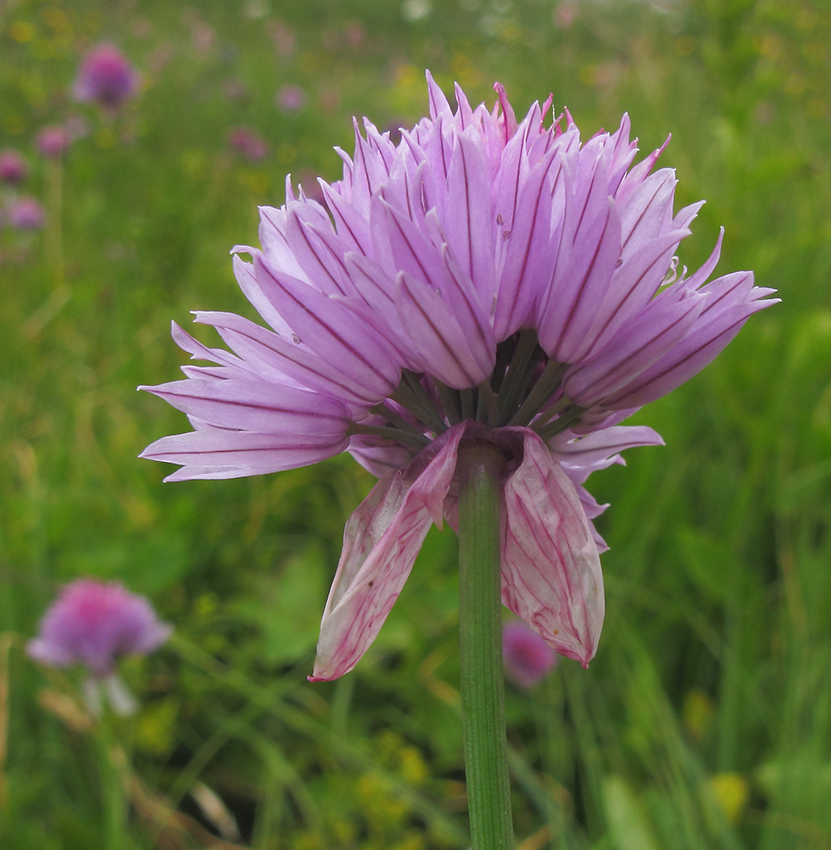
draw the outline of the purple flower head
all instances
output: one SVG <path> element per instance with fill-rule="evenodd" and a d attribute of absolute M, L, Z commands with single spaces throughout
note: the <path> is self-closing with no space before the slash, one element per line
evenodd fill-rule
<path fill-rule="evenodd" d="M 557 665 L 557 656 L 552 647 L 527 625 L 520 621 L 510 621 L 503 626 L 503 657 L 506 675 L 521 688 L 528 689 L 545 677 Z"/>
<path fill-rule="evenodd" d="M 622 461 L 621 450 L 663 443 L 649 427 L 618 424 L 641 405 L 674 389 L 710 362 L 755 311 L 774 303 L 746 271 L 711 279 L 722 240 L 700 270 L 675 276 L 675 254 L 701 204 L 673 212 L 674 171 L 653 169 L 661 149 L 631 167 L 637 151 L 625 115 L 618 130 L 583 141 L 569 113 L 547 123 L 551 98 L 518 121 L 501 85 L 495 107 L 472 107 L 457 86 L 455 112 L 428 74 L 430 113 L 395 143 L 366 120 L 363 134 L 356 121 L 354 157 L 340 150 L 344 178 L 330 185 L 321 181 L 324 205 L 288 186 L 285 206 L 261 208 L 260 248 L 237 246 L 234 267 L 240 288 L 270 328 L 228 312 L 197 312 L 195 321 L 215 327 L 230 350 L 207 347 L 174 325 L 173 338 L 186 352 L 210 365 L 182 367 L 187 379 L 146 388 L 187 414 L 195 430 L 155 441 L 142 456 L 183 466 L 166 480 L 240 477 L 303 466 L 347 450 L 380 480 L 346 525 L 342 557 L 325 607 L 313 680 L 331 680 L 352 669 L 371 644 L 400 592 L 431 523 L 458 524 L 456 464 L 461 445 L 486 442 L 506 458 L 501 483 L 502 600 L 558 653 L 588 664 L 596 650 L 605 610 L 599 554 L 605 547 L 592 522 L 604 510 L 583 486 L 592 472 Z"/>
<path fill-rule="evenodd" d="M 237 127 L 232 129 L 229 135 L 229 144 L 246 159 L 253 162 L 257 162 L 263 160 L 266 156 L 268 152 L 268 148 L 264 140 L 256 133 L 248 128 L 242 127 Z"/>
<path fill-rule="evenodd" d="M 28 171 L 26 161 L 20 153 L 12 149 L 7 149 L 0 152 L 0 182 L 12 185 L 20 183 L 26 178 Z"/>
<path fill-rule="evenodd" d="M 28 196 L 17 198 L 6 211 L 9 223 L 13 228 L 21 230 L 37 230 L 43 227 L 45 219 L 45 214 L 42 206 L 35 198 Z"/>
<path fill-rule="evenodd" d="M 288 84 L 280 88 L 276 96 L 275 102 L 278 109 L 283 112 L 294 112 L 302 110 L 305 106 L 307 101 L 307 94 L 300 86 Z"/>
<path fill-rule="evenodd" d="M 128 60 L 117 48 L 109 44 L 101 44 L 89 51 L 84 58 L 73 86 L 73 93 L 76 99 L 83 102 L 94 102 L 111 109 L 116 109 L 136 95 L 139 81 L 137 72 Z"/>
<path fill-rule="evenodd" d="M 114 671 L 117 658 L 126 654 L 146 654 L 155 650 L 168 639 L 172 631 L 171 626 L 158 620 L 152 607 L 145 598 L 131 593 L 119 583 L 106 583 L 91 579 L 79 579 L 65 586 L 42 620 L 38 637 L 28 643 L 27 652 L 33 658 L 49 666 L 61 667 L 83 665 L 94 679 L 102 679 L 110 676 Z"/>
<path fill-rule="evenodd" d="M 36 140 L 36 145 L 38 150 L 44 157 L 52 159 L 60 158 L 63 153 L 70 145 L 72 141 L 72 137 L 69 131 L 65 128 L 61 126 L 48 126 L 41 129 L 38 134 Z"/>

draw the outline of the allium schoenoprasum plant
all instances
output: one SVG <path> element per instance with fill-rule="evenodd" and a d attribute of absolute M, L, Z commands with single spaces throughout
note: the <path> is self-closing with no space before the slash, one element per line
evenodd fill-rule
<path fill-rule="evenodd" d="M 492 82 L 502 81 L 519 116 L 553 90 L 558 113 L 567 105 L 585 140 L 601 127 L 613 133 L 627 111 L 640 149 L 633 167 L 673 133 L 655 168 L 677 168 L 674 211 L 707 198 L 676 254 L 693 271 L 706 261 L 723 225 L 722 255 L 712 276 L 752 268 L 758 286 L 776 287 L 783 303 L 754 316 L 717 360 L 675 391 L 647 405 L 620 425 L 653 427 L 667 445 L 621 452 L 628 462 L 594 472 L 583 485 L 607 511 L 591 521 L 611 548 L 601 555 L 606 610 L 598 650 L 587 671 L 566 658 L 528 690 L 506 677 L 505 693 L 514 829 L 521 850 L 825 850 L 831 827 L 831 617 L 831 474 L 831 233 L 830 10 L 809 0 L 525 3 L 472 0 L 407 4 L 370 0 L 216 3 L 18 0 L 0 5 L 0 152 L 16 151 L 0 189 L 0 843 L 3 850 L 132 850 L 221 840 L 196 800 L 223 802 L 238 826 L 238 839 L 223 817 L 224 841 L 257 850 L 469 850 L 458 688 L 458 538 L 432 527 L 386 623 L 354 671 L 329 683 L 307 683 L 346 520 L 378 480 L 346 452 L 312 466 L 233 480 L 160 485 L 169 465 L 136 462 L 136 453 L 160 436 L 189 430 L 184 415 L 134 386 L 173 380 L 184 355 L 165 341 L 171 319 L 187 325 L 190 310 L 228 310 L 267 325 L 234 285 L 229 247 L 257 244 L 257 206 L 283 204 L 286 173 L 315 201 L 343 172 L 333 144 L 353 153 L 352 115 L 367 115 L 394 140 L 427 112 L 423 68 L 430 67 L 452 105 L 455 79 L 473 103 L 493 104 Z M 24 651 L 61 587 L 84 576 L 119 582 L 147 599 L 176 632 L 149 657 L 120 659 L 119 674 L 139 704 L 134 716 L 113 718 L 114 742 L 130 760 L 133 781 L 102 782 L 103 754 L 80 695 L 86 672 L 34 663 Z M 73 90 L 85 56 L 100 44 L 114 44 L 137 72 L 138 89 L 116 109 L 77 99 Z M 44 127 L 66 129 L 72 142 L 53 158 L 40 142 Z M 203 345 L 223 349 L 212 326 L 186 327 Z M 10 226 L 12 211 L 25 198 L 30 202 L 24 229 Z M 240 127 L 265 145 L 241 150 L 232 134 Z M 283 87 L 304 94 L 285 109 Z"/>
<path fill-rule="evenodd" d="M 663 442 L 650 427 L 619 425 L 645 404 L 669 393 L 713 360 L 754 312 L 774 304 L 769 288 L 755 287 L 751 271 L 711 277 L 719 259 L 722 237 L 699 270 L 680 269 L 676 251 L 702 203 L 674 211 L 675 173 L 669 167 L 653 171 L 663 147 L 638 162 L 626 114 L 615 133 L 599 133 L 584 142 L 568 111 L 548 123 L 552 97 L 518 121 L 501 85 L 495 105 L 472 108 L 457 85 L 455 112 L 428 73 L 429 114 L 395 143 L 365 120 L 363 136 L 356 122 L 354 156 L 344 154 L 343 180 L 322 186 L 322 204 L 288 182 L 285 206 L 261 209 L 260 248 L 237 246 L 234 267 L 240 287 L 270 328 L 229 313 L 197 312 L 197 321 L 214 327 L 231 350 L 209 349 L 174 324 L 173 338 L 192 357 L 214 365 L 183 367 L 187 379 L 147 388 L 187 414 L 195 430 L 155 441 L 142 456 L 183 466 L 167 480 L 235 478 L 296 468 L 348 451 L 380 480 L 347 524 L 340 563 L 325 607 L 312 681 L 332 680 L 350 671 L 373 642 L 403 587 L 430 526 L 447 522 L 459 531 L 462 703 L 471 833 L 474 849 L 513 847 L 502 691 L 501 603 L 511 609 L 561 654 L 587 665 L 596 653 L 605 609 L 599 554 L 606 546 L 591 522 L 603 509 L 582 486 L 592 472 L 620 461 L 620 450 Z"/>

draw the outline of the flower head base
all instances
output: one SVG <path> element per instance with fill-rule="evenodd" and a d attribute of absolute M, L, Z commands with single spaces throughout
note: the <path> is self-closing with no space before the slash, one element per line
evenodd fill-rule
<path fill-rule="evenodd" d="M 28 643 L 27 652 L 33 658 L 48 666 L 61 667 L 80 665 L 86 668 L 93 679 L 104 679 L 114 672 L 117 658 L 126 654 L 146 654 L 155 650 L 168 639 L 172 631 L 172 627 L 159 621 L 147 599 L 128 592 L 120 583 L 105 583 L 90 579 L 79 579 L 65 586 L 56 602 L 51 606 L 42 620 L 38 637 Z"/>
<path fill-rule="evenodd" d="M 116 109 L 136 95 L 139 79 L 136 71 L 120 50 L 109 44 L 101 44 L 86 54 L 73 87 L 73 93 L 76 99 L 83 102 L 93 102 L 112 110 Z"/>
<path fill-rule="evenodd" d="M 544 678 L 557 665 L 557 655 L 548 643 L 543 640 L 537 633 L 521 621 L 512 621 L 505 624 L 503 630 L 503 657 L 506 676 L 523 689 L 530 688 Z"/>
<path fill-rule="evenodd" d="M 195 321 L 215 327 L 232 352 L 208 348 L 174 325 L 173 337 L 188 354 L 216 365 L 183 368 L 188 379 L 148 389 L 188 414 L 195 431 L 155 441 L 142 456 L 183 465 L 168 480 L 239 477 L 301 466 L 346 450 L 381 479 L 347 525 L 343 553 L 324 614 L 314 679 L 332 679 L 351 669 L 373 640 L 404 583 L 431 522 L 456 524 L 458 447 L 466 440 L 488 441 L 505 455 L 501 538 L 503 602 L 559 652 L 587 664 L 595 652 L 604 613 L 598 552 L 605 548 L 591 521 L 604 510 L 582 486 L 592 471 L 621 462 L 621 449 L 662 442 L 651 428 L 618 425 L 637 408 L 680 385 L 713 359 L 752 313 L 773 303 L 745 271 L 708 281 L 718 259 L 722 238 L 701 270 L 672 279 L 676 250 L 701 204 L 673 213 L 674 173 L 668 168 L 651 173 L 661 149 L 630 169 L 636 151 L 626 115 L 615 134 L 600 133 L 584 143 L 568 112 L 545 127 L 551 99 L 518 122 L 501 86 L 495 108 L 471 107 L 458 86 L 456 112 L 429 78 L 430 113 L 396 143 L 365 121 L 365 136 L 355 127 L 355 157 L 343 153 L 344 178 L 331 186 L 321 181 L 325 206 L 288 186 L 285 206 L 261 209 L 260 248 L 238 247 L 254 261 L 233 260 L 239 285 L 271 330 L 229 313 L 197 313 Z"/>

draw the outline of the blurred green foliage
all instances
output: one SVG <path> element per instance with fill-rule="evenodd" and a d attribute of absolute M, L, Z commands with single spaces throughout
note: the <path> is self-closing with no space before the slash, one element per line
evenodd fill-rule
<path fill-rule="evenodd" d="M 600 651 L 588 673 L 568 661 L 532 693 L 507 692 L 516 826 L 520 850 L 706 850 L 831 848 L 831 538 L 831 173 L 831 11 L 809 0 L 530 0 L 219 2 L 8 0 L 0 5 L 0 146 L 21 149 L 31 168 L 24 190 L 45 204 L 48 222 L 42 234 L 0 229 L 0 732 L 0 844 L 5 850 L 232 846 L 412 850 L 467 847 L 457 684 L 455 539 L 434 531 L 381 635 L 356 671 L 335 684 L 307 684 L 318 625 L 346 519 L 373 481 L 348 458 L 265 478 L 161 486 L 162 468 L 135 459 L 148 441 L 187 427 L 182 416 L 134 387 L 172 379 L 182 358 L 166 331 L 196 308 L 253 313 L 233 283 L 228 249 L 256 241 L 256 204 L 281 204 L 286 172 L 312 189 L 314 175 L 337 179 L 340 163 L 331 146 L 351 147 L 351 115 L 367 115 L 382 129 L 416 121 L 426 109 L 423 69 L 429 67 L 448 93 L 457 79 L 473 102 L 492 99 L 492 81 L 503 81 L 518 110 L 553 91 L 555 106 L 567 105 L 586 137 L 629 112 L 645 153 L 674 135 L 661 161 L 678 169 L 678 205 L 709 199 L 680 255 L 691 268 L 707 257 L 721 224 L 727 230 L 720 269 L 754 268 L 759 285 L 778 287 L 784 303 L 752 320 L 719 361 L 680 390 L 636 415 L 664 435 L 667 447 L 629 452 L 629 466 L 594 475 L 591 491 L 612 505 L 599 524 L 612 549 L 603 557 L 609 608 Z M 79 679 L 38 670 L 21 651 L 60 583 L 79 575 L 116 578 L 149 597 L 178 634 L 158 655 L 125 664 L 124 676 L 143 703 L 138 717 L 116 723 L 115 740 L 134 768 L 125 774 L 75 701 Z M 68 92 L 82 53 L 104 40 L 118 44 L 142 72 L 142 93 L 116 116 L 73 102 Z M 33 147 L 38 128 L 70 120 L 80 133 L 60 164 L 44 161 Z M 268 142 L 268 158 L 246 162 L 227 142 L 235 126 L 251 127 Z M 284 84 L 305 90 L 306 108 L 285 113 L 274 106 Z M 237 824 L 219 844 L 222 808 Z M 127 777 L 130 811 L 119 809 L 118 786 Z M 205 803 L 205 787 L 222 801 L 219 811 Z"/>

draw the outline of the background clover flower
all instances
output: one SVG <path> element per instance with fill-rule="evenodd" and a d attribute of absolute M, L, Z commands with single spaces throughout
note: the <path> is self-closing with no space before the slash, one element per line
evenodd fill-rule
<path fill-rule="evenodd" d="M 721 235 L 708 261 L 694 273 L 678 272 L 675 252 L 702 204 L 672 210 L 676 178 L 671 168 L 652 172 L 663 147 L 632 167 L 637 150 L 626 115 L 615 133 L 599 133 L 584 143 L 568 111 L 546 127 L 551 98 L 518 121 L 501 85 L 494 108 L 472 107 L 457 86 L 455 112 L 428 74 L 430 113 L 395 143 L 366 120 L 355 132 L 355 156 L 338 151 L 344 162 L 343 180 L 322 186 L 324 205 L 287 185 L 286 205 L 261 208 L 260 249 L 238 245 L 233 265 L 240 287 L 270 328 L 229 313 L 197 312 L 195 321 L 214 326 L 230 350 L 208 348 L 174 324 L 173 338 L 189 355 L 214 365 L 182 367 L 187 379 L 146 388 L 187 414 L 195 431 L 159 439 L 142 456 L 183 466 L 166 480 L 239 477 L 302 466 L 347 450 L 381 480 L 347 523 L 343 552 L 324 613 L 313 680 L 336 678 L 354 667 L 380 629 L 409 573 L 431 523 L 459 525 L 459 456 L 470 446 L 486 446 L 502 459 L 498 475 L 502 602 L 558 652 L 587 665 L 596 650 L 604 612 L 599 553 L 606 547 L 591 522 L 604 510 L 583 487 L 592 471 L 619 462 L 622 449 L 663 442 L 651 428 L 619 425 L 639 407 L 680 385 L 715 358 L 752 313 L 774 303 L 746 271 L 709 280 L 720 254 Z"/>
<path fill-rule="evenodd" d="M 78 665 L 85 667 L 93 678 L 103 678 L 113 674 L 118 657 L 128 654 L 146 654 L 155 650 L 168 639 L 172 631 L 171 626 L 158 620 L 148 600 L 130 592 L 119 583 L 106 583 L 91 579 L 80 579 L 66 585 L 41 622 L 38 636 L 28 643 L 27 652 L 33 658 L 49 666 L 62 667 Z"/>
<path fill-rule="evenodd" d="M 93 102 L 113 110 L 119 107 L 137 93 L 139 81 L 138 74 L 132 65 L 119 49 L 110 44 L 102 44 L 95 47 L 85 55 L 73 86 L 73 94 L 76 99 L 83 102 Z"/>
<path fill-rule="evenodd" d="M 520 621 L 510 621 L 504 625 L 502 647 L 506 676 L 523 689 L 528 689 L 545 677 L 557 664 L 557 656 L 553 649 L 540 636 L 524 623 Z"/>
<path fill-rule="evenodd" d="M 246 127 L 235 127 L 230 132 L 228 138 L 230 146 L 246 159 L 252 162 L 258 162 L 264 159 L 268 153 L 268 147 L 264 140 L 254 131 Z"/>
<path fill-rule="evenodd" d="M 15 185 L 24 181 L 28 173 L 28 168 L 25 158 L 17 151 L 12 149 L 0 150 L 0 182 L 11 185 Z"/>
<path fill-rule="evenodd" d="M 56 159 L 61 157 L 64 152 L 72 143 L 72 137 L 69 131 L 64 127 L 59 125 L 43 127 L 38 133 L 36 139 L 36 146 L 39 152 L 45 157 L 51 159 Z"/>
<path fill-rule="evenodd" d="M 17 199 L 13 200 L 5 212 L 9 225 L 17 230 L 38 230 L 43 227 L 45 220 L 45 212 L 38 200 L 30 196 L 22 196 Z"/>

